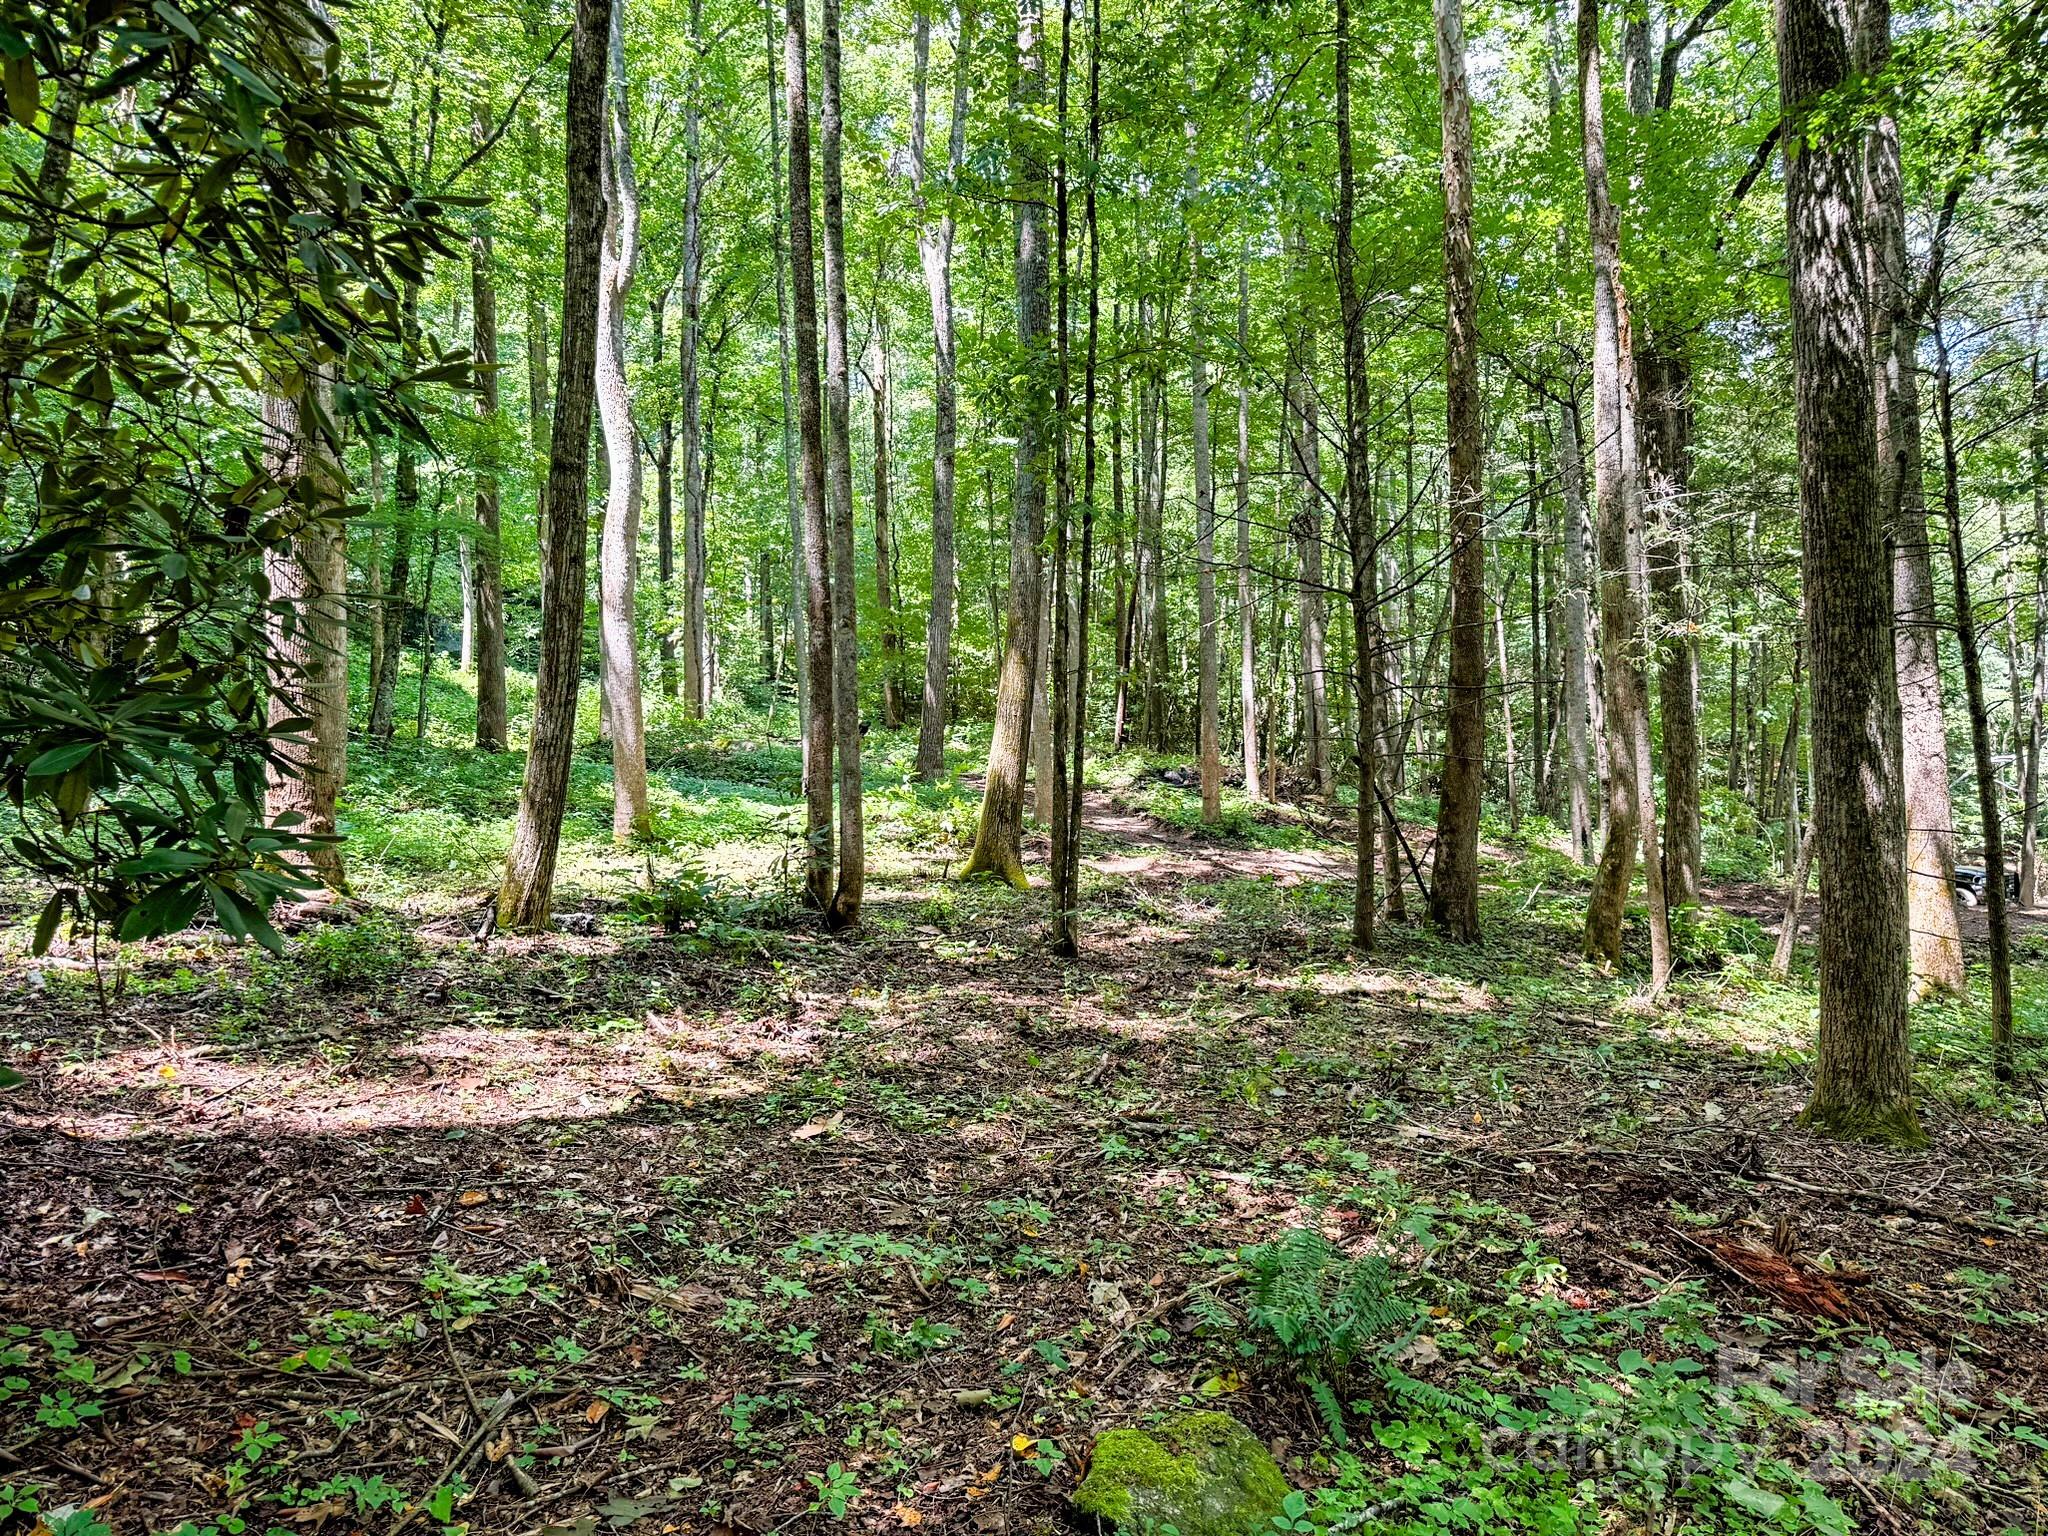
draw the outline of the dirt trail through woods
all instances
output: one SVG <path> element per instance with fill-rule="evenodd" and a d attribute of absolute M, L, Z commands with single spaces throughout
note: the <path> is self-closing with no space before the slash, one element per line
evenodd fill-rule
<path fill-rule="evenodd" d="M 1233 842 L 1180 828 L 1122 800 L 1115 792 L 1090 787 L 1083 795 L 1083 863 L 1101 873 L 1120 877 L 1177 882 L 1212 882 L 1234 879 L 1272 879 L 1282 884 L 1352 879 L 1355 870 L 1349 852 L 1328 848 L 1280 849 Z M 1028 824 L 1027 843 L 1043 858 L 1049 838 L 1034 822 Z M 962 785 L 979 794 L 984 781 L 982 775 L 964 775 Z"/>
<path fill-rule="evenodd" d="M 1105 791 L 1087 790 L 1083 804 L 1083 832 L 1127 846 L 1120 850 L 1084 854 L 1087 865 L 1105 874 L 1210 882 L 1225 879 L 1270 878 L 1283 883 L 1348 880 L 1354 875 L 1351 857 L 1319 848 L 1294 850 L 1230 845 L 1175 827 L 1144 811 L 1124 804 Z"/>

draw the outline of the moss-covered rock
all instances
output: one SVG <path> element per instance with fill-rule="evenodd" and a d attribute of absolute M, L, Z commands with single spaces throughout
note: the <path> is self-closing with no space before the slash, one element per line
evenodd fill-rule
<path fill-rule="evenodd" d="M 1268 1529 L 1290 1489 L 1274 1460 L 1259 1440 L 1228 1414 L 1201 1411 L 1168 1419 L 1152 1430 L 1122 1429 L 1101 1434 L 1092 1450 L 1089 1473 L 1073 1497 L 1074 1511 L 1104 1530 L 1118 1529 L 1144 1536 L 1171 1528 L 1182 1536 L 1253 1536 Z"/>

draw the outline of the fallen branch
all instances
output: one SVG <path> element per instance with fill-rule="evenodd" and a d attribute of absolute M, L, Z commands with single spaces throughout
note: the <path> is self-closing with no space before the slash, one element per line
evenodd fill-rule
<path fill-rule="evenodd" d="M 490 1434 L 514 1408 L 528 1400 L 537 1389 L 531 1388 L 516 1394 L 508 1388 L 495 1399 L 479 1425 L 446 1462 L 429 1489 L 437 1489 L 446 1485 L 451 1477 L 462 1471 Z M 390 1536 L 398 1536 L 425 1510 L 425 1500 L 416 1503 L 390 1528 Z M 533 1490 L 526 1489 L 530 1497 Z"/>
<path fill-rule="evenodd" d="M 2031 1235 L 2018 1226 L 1965 1212 L 1946 1210 L 1917 1201 L 1873 1190 L 1816 1185 L 1774 1173 L 1756 1175 L 1757 1180 L 1818 1197 L 1850 1203 L 1869 1204 L 1901 1214 L 1970 1230 L 2014 1237 L 2023 1237 Z"/>
<path fill-rule="evenodd" d="M 1749 1290 L 1765 1294 L 1789 1310 L 1838 1322 L 1870 1325 L 1874 1320 L 1868 1309 L 1843 1292 L 1838 1278 L 1797 1254 L 1785 1255 L 1712 1234 L 1699 1237 L 1673 1226 L 1671 1234 Z"/>
<path fill-rule="evenodd" d="M 1126 1339 L 1132 1339 L 1132 1344 L 1094 1381 L 1097 1391 L 1107 1388 L 1129 1367 L 1143 1350 L 1146 1342 L 1146 1333 L 1160 1318 L 1198 1294 L 1244 1278 L 1244 1271 L 1233 1269 L 1160 1299 L 1125 1327 L 1103 1352 L 1114 1349 Z"/>

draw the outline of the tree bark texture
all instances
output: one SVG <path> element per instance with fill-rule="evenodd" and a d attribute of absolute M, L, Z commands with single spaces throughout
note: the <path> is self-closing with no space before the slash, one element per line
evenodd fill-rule
<path fill-rule="evenodd" d="M 318 373 L 300 380 L 299 394 L 277 393 L 263 397 L 264 464 L 272 480 L 290 494 L 297 526 L 289 540 L 266 551 L 264 565 L 269 591 L 267 630 L 271 692 L 268 715 L 270 730 L 279 733 L 267 781 L 266 814 L 272 822 L 294 817 L 293 831 L 330 838 L 337 832 L 336 806 L 345 779 L 348 728 L 347 559 L 345 524 L 337 516 L 343 497 L 331 450 L 321 442 L 328 411 L 319 398 L 330 386 Z M 332 890 L 346 890 L 346 875 L 340 842 L 310 846 L 304 860 L 307 870 Z"/>
<path fill-rule="evenodd" d="M 873 455 L 873 497 L 872 514 L 875 554 L 877 609 L 881 624 L 882 679 L 881 688 L 883 725 L 891 731 L 902 727 L 904 715 L 900 682 L 902 647 L 893 577 L 895 552 L 891 523 L 890 383 L 885 320 L 877 315 L 876 338 L 867 369 L 871 403 Z"/>
<path fill-rule="evenodd" d="M 1049 394 L 1049 281 L 1047 169 L 1036 149 L 1020 139 L 1012 147 L 1014 253 L 1017 348 L 1024 382 L 1019 390 L 1005 635 L 986 782 L 975 842 L 962 874 L 992 873 L 1020 889 L 1026 886 L 1021 849 L 1024 784 L 1029 753 L 1035 669 L 1040 646 L 1041 543 L 1044 535 Z M 1023 119 L 1042 109 L 1046 92 L 1039 0 L 1018 0 L 1016 62 L 1012 82 L 1012 110 Z"/>
<path fill-rule="evenodd" d="M 1186 195 L 1190 233 L 1190 431 L 1192 436 L 1198 572 L 1197 735 L 1198 769 L 1203 821 L 1213 825 L 1221 819 L 1220 670 L 1219 618 L 1216 582 L 1216 492 L 1210 431 L 1209 370 L 1205 336 L 1206 312 L 1203 296 L 1202 243 L 1195 231 L 1194 206 L 1200 194 L 1195 123 L 1191 117 L 1187 122 L 1188 147 Z"/>
<path fill-rule="evenodd" d="M 925 152 L 926 86 L 929 52 L 929 15 L 920 7 L 916 21 L 912 165 L 915 202 L 924 218 L 918 248 L 932 317 L 933 359 L 932 575 L 916 770 L 921 779 L 936 780 L 944 773 L 947 702 L 956 591 L 955 514 L 958 410 L 951 268 L 955 225 L 950 199 L 964 163 L 975 11 L 973 0 L 961 4 L 955 49 L 952 106 L 948 141 L 946 202 L 941 213 L 931 217 Z"/>
<path fill-rule="evenodd" d="M 1290 451 L 1298 488 L 1291 531 L 1298 563 L 1297 604 L 1300 627 L 1300 694 L 1304 753 L 1311 793 L 1325 795 L 1331 789 L 1330 734 L 1326 669 L 1327 638 L 1323 580 L 1321 433 L 1314 389 L 1315 347 L 1313 324 L 1307 316 L 1298 317 L 1292 339 L 1286 415 L 1296 424 Z M 1302 243 L 1297 235 L 1297 257 Z"/>
<path fill-rule="evenodd" d="M 1943 506 L 1949 550 L 1959 652 L 1962 659 L 1983 833 L 1993 1062 L 1995 1076 L 2003 1082 L 2013 1077 L 2014 1019 L 2010 934 L 2005 877 L 2002 790 L 1994 765 L 1976 616 L 1970 589 L 1964 539 L 1951 360 L 1938 306 L 1935 315 L 1937 413 L 1942 457 Z"/>
<path fill-rule="evenodd" d="M 1854 129 L 1804 127 L 1810 108 L 1853 76 L 1849 0 L 1778 0 L 1776 15 L 1781 104 L 1792 130 L 1784 135 L 1791 305 L 1815 789 L 1813 816 L 1819 872 L 1819 1027 L 1809 1122 L 1835 1133 L 1905 1142 L 1922 1140 L 1913 1102 L 1907 1016 L 1908 964 L 1903 797 L 1899 761 L 1900 708 L 1875 397 L 1859 212 L 1861 140 Z"/>
<path fill-rule="evenodd" d="M 1476 258 L 1472 230 L 1473 151 L 1460 0 L 1435 0 L 1435 26 L 1443 131 L 1442 180 L 1445 194 L 1446 384 L 1451 607 L 1448 717 L 1431 890 L 1431 920 L 1449 936 L 1467 942 L 1478 938 L 1477 849 L 1484 785 L 1486 660 L 1485 655 L 1484 424 L 1478 365 Z"/>
<path fill-rule="evenodd" d="M 1669 979 L 1670 945 L 1658 843 L 1644 643 L 1647 637 L 1647 581 L 1643 570 L 1642 483 L 1637 431 L 1637 390 L 1627 296 L 1622 276 L 1618 213 L 1610 199 L 1606 154 L 1598 0 L 1580 0 L 1576 33 L 1583 164 L 1594 266 L 1593 450 L 1601 599 L 1601 652 L 1608 762 L 1607 828 L 1586 920 L 1585 947 L 1588 957 L 1616 966 L 1621 960 L 1624 917 L 1638 844 L 1643 856 L 1650 929 L 1652 990 L 1660 990 Z"/>
<path fill-rule="evenodd" d="M 626 314 L 638 256 L 640 209 L 632 155 L 625 80 L 622 17 L 624 0 L 615 0 L 611 20 L 611 58 L 603 167 L 606 214 L 601 253 L 596 392 L 607 456 L 608 492 L 600 540 L 600 616 L 604 697 L 608 708 L 613 772 L 613 837 L 622 843 L 650 832 L 643 719 L 637 648 L 636 597 L 642 470 L 626 372 Z"/>
<path fill-rule="evenodd" d="M 1370 391 L 1364 309 L 1358 283 L 1354 234 L 1356 184 L 1351 117 L 1351 44 L 1348 0 L 1336 0 L 1335 100 L 1338 167 L 1338 198 L 1334 235 L 1334 255 L 1343 335 L 1346 546 L 1350 557 L 1349 592 L 1353 637 L 1352 685 L 1356 702 L 1354 749 L 1358 777 L 1352 940 L 1368 951 L 1375 945 L 1377 799 L 1379 780 L 1378 666 L 1375 657 L 1378 623 L 1378 536 L 1369 451 Z M 1462 82 L 1462 23 L 1456 13 L 1458 0 L 1437 0 L 1439 59 L 1449 81 L 1447 58 L 1455 50 L 1457 74 Z M 1450 135 L 1451 96 L 1448 82 L 1445 87 L 1446 134 Z M 1446 165 L 1446 190 L 1451 192 L 1451 173 Z M 1476 342 L 1476 331 L 1467 331 L 1464 339 Z"/>
<path fill-rule="evenodd" d="M 1693 576 L 1688 532 L 1692 417 L 1690 357 L 1679 347 L 1654 339 L 1637 361 L 1643 405 L 1642 437 L 1648 571 L 1657 637 L 1656 651 L 1665 795 L 1663 870 L 1666 901 L 1675 908 L 1698 904 L 1702 851 L 1700 794 L 1699 667 Z"/>
<path fill-rule="evenodd" d="M 509 738 L 499 487 L 494 448 L 479 474 L 474 495 L 475 531 L 472 536 L 474 643 L 473 661 L 477 701 L 476 746 L 488 752 L 504 751 Z M 472 238 L 472 346 L 479 373 L 475 409 L 493 444 L 502 402 L 496 368 L 499 346 L 492 238 L 486 222 Z"/>
<path fill-rule="evenodd" d="M 1563 542 L 1565 574 L 1564 611 L 1564 729 L 1568 832 L 1575 859 L 1584 864 L 1591 856 L 1593 837 L 1592 755 L 1593 661 L 1591 610 L 1592 534 L 1585 493 L 1579 406 L 1575 390 L 1569 390 L 1558 406 L 1557 462 L 1564 510 Z"/>
<path fill-rule="evenodd" d="M 1236 582 L 1238 609 L 1240 732 L 1244 794 L 1254 800 L 1263 799 L 1260 775 L 1258 670 L 1257 665 L 1258 614 L 1251 546 L 1250 381 L 1246 370 L 1250 356 L 1249 329 L 1249 250 L 1241 254 L 1238 285 L 1237 333 L 1239 378 L 1237 391 L 1236 448 L 1234 466 Z"/>
<path fill-rule="evenodd" d="M 1933 571 L 1929 541 L 1917 372 L 1920 326 L 1907 252 L 1899 128 L 1895 118 L 1884 112 L 1866 130 L 1863 146 L 1862 220 L 1869 285 L 1869 343 L 1875 374 L 1878 499 L 1891 523 L 1895 661 L 1901 718 L 1907 906 L 1913 993 L 1961 993 L 1965 987 L 1964 959 L 1953 887 L 1955 840 Z M 1890 57 L 1891 0 L 1858 0 L 1849 43 L 1857 72 L 1882 73 Z"/>
<path fill-rule="evenodd" d="M 685 170 L 683 248 L 680 276 L 683 316 L 679 363 L 683 518 L 682 677 L 684 706 L 690 717 L 701 719 L 708 705 L 708 618 L 706 611 L 708 574 L 703 565 L 704 537 L 703 320 L 703 213 L 704 173 L 698 93 L 691 91 L 685 105 Z M 676 648 L 673 619 L 664 614 L 662 642 L 664 668 L 673 671 Z M 701 0 L 691 0 L 692 40 L 700 46 Z"/>
<path fill-rule="evenodd" d="M 562 322 L 545 500 L 553 512 L 541 556 L 546 571 L 532 733 L 512 846 L 496 910 L 499 927 L 531 931 L 547 926 L 573 753 L 584 625 L 589 437 L 595 388 L 600 251 L 605 216 L 601 178 L 611 0 L 577 0 L 565 116 L 566 204 Z"/>
<path fill-rule="evenodd" d="M 805 668 L 808 715 L 805 721 L 806 891 L 811 904 L 827 913 L 834 898 L 834 679 L 830 539 L 825 487 L 826 478 L 814 245 L 806 0 L 785 0 L 784 74 L 788 157 L 790 289 L 803 514 L 802 563 L 805 575 Z"/>
<path fill-rule="evenodd" d="M 819 115 L 823 212 L 823 273 L 826 290 L 825 378 L 825 454 L 831 566 L 832 718 L 837 767 L 838 858 L 837 883 L 827 925 L 839 929 L 857 924 L 864 891 L 864 833 L 854 516 L 850 455 L 850 360 L 848 352 L 843 193 L 840 0 L 820 0 L 821 97 Z"/>

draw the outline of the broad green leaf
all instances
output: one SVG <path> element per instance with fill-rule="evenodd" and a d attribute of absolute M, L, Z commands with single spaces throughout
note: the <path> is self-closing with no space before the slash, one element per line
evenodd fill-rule
<path fill-rule="evenodd" d="M 47 750 L 30 762 L 25 771 L 29 777 L 57 776 L 64 773 L 81 763 L 103 744 L 95 741 L 69 743 Z"/>
<path fill-rule="evenodd" d="M 57 928 L 69 904 L 69 892 L 59 891 L 52 894 L 41 911 L 33 933 L 32 954 L 39 956 L 47 953 L 54 939 Z"/>

